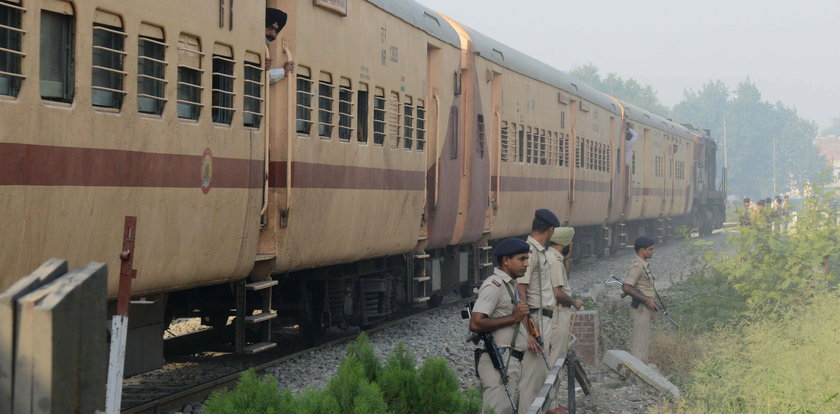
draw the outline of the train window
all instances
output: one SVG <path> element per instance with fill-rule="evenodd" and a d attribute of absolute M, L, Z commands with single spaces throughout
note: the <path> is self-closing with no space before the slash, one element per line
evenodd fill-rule
<path fill-rule="evenodd" d="M 508 138 L 508 125 L 506 121 L 502 121 L 501 124 L 500 135 L 501 133 L 500 153 L 500 157 L 501 161 L 506 162 L 508 161 L 508 153 L 509 149 Z"/>
<path fill-rule="evenodd" d="M 418 100 L 416 110 L 416 148 L 418 151 L 423 152 L 425 148 L 426 119 L 425 118 L 426 113 L 423 100 Z"/>
<path fill-rule="evenodd" d="M 120 17 L 96 9 L 93 30 L 92 79 L 92 105 L 98 107 L 120 109 L 125 94 L 124 79 L 126 73 L 123 69 L 125 56 L 125 35 Z"/>
<path fill-rule="evenodd" d="M 384 145 L 385 135 L 385 104 L 384 89 L 377 87 L 374 92 L 373 119 L 373 138 L 374 144 L 380 146 Z"/>
<path fill-rule="evenodd" d="M 369 112 L 369 93 L 367 84 L 360 83 L 357 94 L 357 142 L 367 144 L 368 140 Z"/>
<path fill-rule="evenodd" d="M 524 162 L 524 150 L 526 142 L 525 141 L 525 131 L 523 126 L 519 124 L 519 127 L 517 131 L 518 135 L 518 144 L 517 148 L 518 160 L 520 163 Z"/>
<path fill-rule="evenodd" d="M 333 124 L 332 125 L 334 115 L 333 106 L 334 101 L 333 94 L 333 90 L 332 75 L 320 71 L 318 91 L 318 133 L 319 137 L 329 140 L 332 136 Z"/>
<path fill-rule="evenodd" d="M 231 125 L 234 113 L 234 99 L 235 95 L 233 91 L 235 79 L 234 72 L 235 62 L 232 58 L 233 54 L 231 47 L 226 45 L 215 44 L 212 59 L 213 70 L 212 73 L 212 94 L 211 111 L 213 122 L 218 124 Z"/>
<path fill-rule="evenodd" d="M 450 111 L 449 125 L 448 130 L 451 131 L 451 143 L 450 152 L 451 150 L 450 159 L 458 159 L 459 145 L 460 136 L 459 129 L 459 111 L 457 106 L 453 106 Z"/>
<path fill-rule="evenodd" d="M 165 71 L 166 67 L 165 54 L 167 46 L 164 41 L 163 32 L 161 28 L 141 24 L 141 34 L 138 38 L 137 94 L 137 106 L 139 112 L 148 114 L 161 115 L 166 102 L 165 95 Z"/>
<path fill-rule="evenodd" d="M 350 80 L 346 78 L 341 78 L 339 89 L 339 103 L 338 107 L 339 111 L 339 130 L 338 128 L 339 139 L 346 142 L 350 140 L 352 136 L 352 106 L 353 108 L 352 97 L 353 94 Z"/>
<path fill-rule="evenodd" d="M 635 175 L 636 173 L 636 151 L 633 151 L 631 157 L 631 174 Z"/>
<path fill-rule="evenodd" d="M 21 24 L 22 15 L 25 9 L 18 4 L 0 0 L 0 95 L 16 97 L 19 93 L 24 78 L 21 65 L 23 56 L 22 49 L 22 38 L 25 33 Z"/>
<path fill-rule="evenodd" d="M 69 103 L 73 101 L 74 91 L 74 55 L 75 19 L 72 14 L 65 14 L 42 10 L 41 15 L 40 38 L 40 92 L 42 99 L 53 101 Z"/>
<path fill-rule="evenodd" d="M 584 155 L 583 146 L 586 142 L 579 137 L 576 137 L 575 154 L 575 168 L 583 168 L 584 164 L 583 153 Z"/>
<path fill-rule="evenodd" d="M 485 128 L 484 119 L 483 115 L 477 115 L 477 121 L 478 143 L 481 158 L 484 158 L 485 146 Z"/>
<path fill-rule="evenodd" d="M 406 96 L 404 105 L 403 106 L 403 117 L 404 121 L 403 132 L 403 148 L 407 150 L 411 150 L 413 146 L 414 132 L 414 110 L 412 97 Z"/>
<path fill-rule="evenodd" d="M 604 164 L 604 171 L 608 173 L 611 171 L 611 163 L 609 158 L 611 150 L 611 149 L 610 145 L 606 145 L 606 144 L 605 143 L 603 156 L 604 156 L 603 162 Z"/>
<path fill-rule="evenodd" d="M 260 62 L 261 60 L 258 54 L 251 52 L 246 52 L 246 59 L 244 63 L 244 94 L 243 123 L 244 127 L 259 128 L 261 124 L 262 114 L 262 108 L 263 68 Z"/>
<path fill-rule="evenodd" d="M 567 160 L 568 158 L 568 140 L 566 134 L 560 132 L 559 136 L 558 143 L 559 156 L 558 154 L 558 166 L 564 166 L 568 164 Z"/>
<path fill-rule="evenodd" d="M 308 136 L 310 134 L 312 125 L 312 98 L 313 100 L 311 74 L 308 68 L 304 67 L 299 67 L 297 71 L 298 72 L 296 77 L 297 81 L 296 126 L 296 132 L 300 135 Z"/>
<path fill-rule="evenodd" d="M 391 92 L 389 102 L 387 114 L 388 134 L 393 143 L 394 144 L 390 147 L 394 149 L 399 148 L 399 143 L 401 136 L 400 123 L 400 119 L 402 115 L 399 93 L 395 92 Z"/>
<path fill-rule="evenodd" d="M 535 158 L 533 155 L 533 142 L 534 140 L 531 127 L 527 127 L 526 136 L 526 152 L 525 157 L 526 161 L 525 162 L 529 164 L 532 163 Z"/>
<path fill-rule="evenodd" d="M 549 165 L 556 166 L 560 165 L 560 139 L 558 133 L 549 131 L 550 143 L 551 141 L 550 150 L 551 154 L 549 158 Z"/>
<path fill-rule="evenodd" d="M 201 65 L 202 55 L 200 42 L 197 37 L 183 33 L 179 35 L 178 46 L 179 57 L 177 91 L 177 111 L 178 117 L 183 119 L 198 120 L 202 106 L 201 101 L 202 85 L 202 70 Z"/>
<path fill-rule="evenodd" d="M 617 148 L 616 151 L 616 170 L 618 175 L 620 175 L 622 170 L 621 167 L 621 148 Z"/>
<path fill-rule="evenodd" d="M 547 146 L 546 137 L 546 133 L 544 129 L 541 129 L 539 139 L 540 144 L 539 151 L 539 165 L 547 165 L 547 159 L 546 154 Z"/>
<path fill-rule="evenodd" d="M 560 128 L 563 130 L 565 130 L 565 112 L 560 112 Z"/>

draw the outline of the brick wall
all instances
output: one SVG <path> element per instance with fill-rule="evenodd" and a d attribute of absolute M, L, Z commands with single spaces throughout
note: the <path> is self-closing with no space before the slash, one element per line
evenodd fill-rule
<path fill-rule="evenodd" d="M 591 366 L 598 366 L 599 345 L 598 341 L 599 335 L 599 317 L 597 311 L 577 311 L 572 331 L 577 339 L 576 353 L 581 361 L 585 364 Z"/>

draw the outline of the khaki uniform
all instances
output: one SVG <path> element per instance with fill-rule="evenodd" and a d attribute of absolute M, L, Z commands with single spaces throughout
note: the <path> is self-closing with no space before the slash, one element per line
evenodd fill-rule
<path fill-rule="evenodd" d="M 643 362 L 647 362 L 651 339 L 652 323 L 654 319 L 654 312 L 648 308 L 645 304 L 640 304 L 637 308 L 630 308 L 630 315 L 633 322 L 633 330 L 631 340 L 630 353 Z M 655 298 L 654 281 L 649 268 L 649 263 L 641 258 L 637 255 L 631 263 L 625 282 L 636 287 L 646 296 L 651 298 Z"/>
<path fill-rule="evenodd" d="M 479 290 L 478 296 L 472 311 L 485 314 L 492 318 L 504 317 L 513 314 L 515 305 L 511 299 L 507 286 L 515 294 L 516 281 L 497 267 L 492 275 L 485 280 Z M 527 338 L 524 324 L 520 323 L 501 328 L 492 332 L 497 347 L 504 351 L 504 360 L 508 376 L 508 390 L 516 403 L 516 390 L 519 382 L 521 369 L 521 361 L 513 356 L 511 350 L 515 329 L 519 328 L 512 349 L 523 353 L 527 348 Z M 509 414 L 513 412 L 499 372 L 492 364 L 489 356 L 486 352 L 481 355 L 477 369 L 482 385 L 482 394 L 483 404 L 487 407 L 492 407 L 497 414 Z"/>
<path fill-rule="evenodd" d="M 555 313 L 553 317 L 551 348 L 549 355 L 549 362 L 554 365 L 558 358 L 563 357 L 567 349 L 569 337 L 572 310 L 571 307 L 565 307 L 556 303 Z M 569 280 L 564 266 L 562 254 L 555 249 L 550 248 L 547 255 L 551 264 L 551 278 L 553 287 L 559 287 L 567 294 L 571 297 L 572 293 L 569 284 Z"/>
<path fill-rule="evenodd" d="M 546 248 L 536 240 L 529 236 L 527 240 L 530 246 L 529 265 L 525 274 L 518 282 L 528 284 L 527 293 L 527 302 L 533 317 L 537 323 L 544 341 L 543 348 L 546 353 L 550 350 L 552 334 L 552 318 L 556 302 L 551 284 L 551 264 L 548 259 Z M 522 377 L 520 381 L 519 408 L 519 413 L 525 413 L 542 386 L 549 371 L 541 355 L 526 350 L 522 363 Z"/>

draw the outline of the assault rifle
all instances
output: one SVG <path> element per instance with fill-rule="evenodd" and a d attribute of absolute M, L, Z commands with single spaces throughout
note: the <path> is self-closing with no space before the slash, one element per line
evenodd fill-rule
<path fill-rule="evenodd" d="M 535 339 L 542 349 L 541 355 L 546 365 L 549 370 L 552 369 L 546 357 L 546 351 L 544 348 L 544 342 L 540 330 L 531 314 L 526 317 L 527 321 L 527 328 L 529 332 Z"/>
<path fill-rule="evenodd" d="M 659 294 L 655 290 L 655 303 L 658 310 L 662 315 L 676 327 L 679 328 L 679 326 L 670 316 Z M 607 285 L 614 284 L 618 284 L 623 287 L 625 283 L 614 275 L 610 275 L 611 278 L 604 282 Z M 637 308 L 642 303 L 635 296 L 631 296 L 631 307 Z M 631 286 L 638 294 L 645 295 L 635 286 Z M 623 298 L 629 295 L 625 291 L 619 296 Z"/>
<path fill-rule="evenodd" d="M 478 345 L 479 341 L 483 341 L 484 348 L 475 348 L 475 354 L 476 374 L 479 359 L 483 352 L 487 352 L 492 364 L 494 368 L 498 370 L 506 393 L 514 413 L 517 413 L 517 407 L 513 400 L 508 387 L 508 382 L 507 369 L 505 365 L 502 353 L 497 346 L 491 332 L 472 332 L 466 342 L 471 342 L 475 345 Z M 471 315 L 473 306 L 475 302 L 471 301 L 466 305 L 466 309 L 462 310 L 462 319 L 468 319 Z"/>

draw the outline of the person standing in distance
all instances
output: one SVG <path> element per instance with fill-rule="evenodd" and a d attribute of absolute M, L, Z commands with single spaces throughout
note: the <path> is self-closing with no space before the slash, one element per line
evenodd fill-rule
<path fill-rule="evenodd" d="M 529 265 L 529 245 L 523 240 L 508 238 L 499 243 L 494 250 L 498 266 L 494 269 L 494 273 L 482 283 L 470 318 L 469 329 L 474 332 L 491 332 L 497 345 L 504 353 L 504 361 L 508 376 L 508 390 L 514 394 L 519 382 L 521 363 L 526 346 L 526 333 L 522 321 L 528 314 L 527 305 L 516 300 L 514 291 L 517 279 L 524 275 Z M 482 384 L 482 399 L 485 407 L 494 409 L 497 414 L 509 414 L 513 413 L 500 373 L 493 365 L 488 354 L 484 352 L 480 357 L 477 368 L 477 372 Z"/>
<path fill-rule="evenodd" d="M 520 299 L 528 305 L 531 315 L 539 329 L 543 340 L 542 347 L 528 331 L 528 351 L 523 359 L 522 366 L 523 373 L 520 383 L 519 412 L 525 413 L 540 389 L 548 373 L 548 369 L 543 358 L 548 358 L 551 345 L 552 331 L 552 320 L 556 301 L 550 275 L 550 264 L 547 257 L 546 246 L 553 234 L 555 228 L 560 226 L 560 222 L 554 213 L 546 209 L 535 210 L 535 216 L 532 222 L 532 230 L 527 240 L 530 247 L 528 270 L 516 286 Z"/>
<path fill-rule="evenodd" d="M 631 339 L 630 353 L 643 362 L 647 362 L 651 340 L 652 324 L 654 320 L 654 315 L 658 310 L 655 299 L 654 279 L 650 270 L 648 260 L 653 256 L 655 247 L 654 239 L 642 235 L 634 241 L 634 247 L 636 254 L 630 265 L 623 287 L 623 291 L 639 302 L 639 306 L 630 308 L 630 315 L 633 322 L 633 327 Z"/>
<path fill-rule="evenodd" d="M 279 33 L 285 25 L 288 17 L 286 13 L 278 9 L 272 8 L 266 8 L 265 31 L 266 45 L 275 40 Z M 284 78 L 287 73 L 291 73 L 294 69 L 295 64 L 292 60 L 284 63 L 282 68 L 272 68 L 273 59 L 267 57 L 265 63 L 265 68 L 269 74 L 270 83 L 272 84 Z"/>

